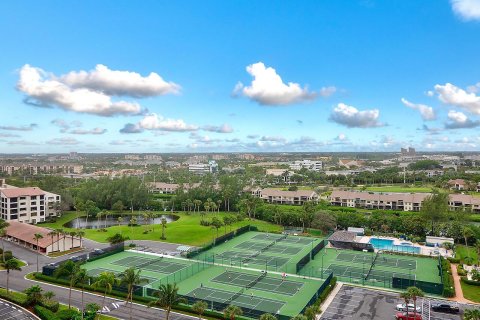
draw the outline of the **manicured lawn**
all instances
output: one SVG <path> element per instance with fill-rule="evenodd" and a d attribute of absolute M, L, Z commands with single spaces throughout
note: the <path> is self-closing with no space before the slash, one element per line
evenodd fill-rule
<path fill-rule="evenodd" d="M 457 245 L 456 248 L 456 257 L 461 258 L 459 259 L 464 260 L 466 257 L 470 257 L 474 259 L 473 264 L 478 263 L 478 255 L 476 249 L 472 247 L 467 247 L 463 245 Z"/>
<path fill-rule="evenodd" d="M 469 221 L 476 222 L 480 222 L 480 214 L 471 214 L 469 217 Z"/>
<path fill-rule="evenodd" d="M 216 235 L 216 231 L 210 227 L 200 225 L 201 216 L 197 213 L 189 215 L 185 213 L 174 213 L 181 218 L 176 221 L 168 224 L 166 230 L 166 242 L 177 243 L 199 246 L 210 242 Z M 142 225 L 133 227 L 127 226 L 115 226 L 107 228 L 105 232 L 94 229 L 84 229 L 86 238 L 100 242 L 107 242 L 107 238 L 117 233 L 127 236 L 132 240 L 156 240 L 160 241 L 161 235 L 161 226 L 157 225 Z M 235 223 L 231 226 L 227 227 L 227 232 L 231 229 L 235 229 L 249 224 L 257 227 L 263 231 L 281 231 L 282 227 L 270 223 L 258 220 L 244 220 Z M 76 229 L 63 227 L 63 225 L 77 216 L 75 212 L 66 213 L 54 223 L 45 223 L 41 226 L 57 229 L 62 228 L 69 231 L 73 231 Z M 221 218 L 228 214 L 220 211 L 220 213 L 210 213 L 204 217 L 206 220 L 216 216 Z M 219 236 L 225 232 L 225 229 L 223 226 L 218 232 Z M 145 230 L 150 230 L 148 233 L 144 233 Z"/>
<path fill-rule="evenodd" d="M 423 187 L 413 186 L 411 187 L 399 185 L 400 186 L 376 186 L 366 187 L 365 191 L 380 192 L 390 192 L 409 193 L 427 193 L 432 191 L 432 188 L 428 187 Z M 362 190 L 364 189 L 362 188 L 356 188 Z"/>
<path fill-rule="evenodd" d="M 464 297 L 470 301 L 480 303 L 480 287 L 478 286 L 467 284 L 462 281 L 461 280 L 461 285 Z"/>

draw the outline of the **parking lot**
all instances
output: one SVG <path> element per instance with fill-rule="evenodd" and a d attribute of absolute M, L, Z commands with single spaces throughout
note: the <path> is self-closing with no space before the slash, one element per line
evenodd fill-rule
<path fill-rule="evenodd" d="M 396 305 L 404 302 L 398 294 L 373 290 L 364 288 L 355 287 L 344 284 L 331 303 L 320 318 L 324 320 L 343 319 L 376 319 L 380 320 L 389 319 L 393 319 L 396 313 Z M 419 298 L 417 303 L 422 309 L 422 319 L 427 320 L 461 320 L 461 315 L 440 313 L 431 311 L 431 305 L 439 300 L 427 298 Z M 462 311 L 466 306 L 459 305 Z"/>
<path fill-rule="evenodd" d="M 0 300 L 0 319 L 5 320 L 35 320 L 36 318 L 16 306 L 9 303 L 3 300 Z"/>

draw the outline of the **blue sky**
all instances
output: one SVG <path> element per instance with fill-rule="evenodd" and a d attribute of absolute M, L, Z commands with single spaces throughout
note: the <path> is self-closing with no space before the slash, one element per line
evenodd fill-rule
<path fill-rule="evenodd" d="M 78 2 L 50 1 L 0 2 L 0 112 L 0 153 L 58 152 L 104 152 L 347 151 L 392 151 L 409 145 L 421 150 L 480 150 L 480 0 L 404 0 L 380 1 L 370 0 L 346 1 L 319 1 L 86 1 Z"/>

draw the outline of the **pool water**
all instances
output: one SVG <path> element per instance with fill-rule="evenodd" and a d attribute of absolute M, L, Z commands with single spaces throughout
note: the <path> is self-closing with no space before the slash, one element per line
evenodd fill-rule
<path fill-rule="evenodd" d="M 415 253 L 420 253 L 420 248 L 418 247 L 413 246 L 410 244 L 402 243 L 402 245 L 393 245 L 394 241 L 392 240 L 387 239 L 371 238 L 369 242 L 376 249 L 382 250 L 386 250 L 398 252 Z"/>

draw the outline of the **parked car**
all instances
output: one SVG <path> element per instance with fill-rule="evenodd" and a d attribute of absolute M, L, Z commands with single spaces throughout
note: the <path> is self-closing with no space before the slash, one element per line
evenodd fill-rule
<path fill-rule="evenodd" d="M 395 315 L 395 319 L 400 320 L 422 320 L 422 315 L 417 313 L 416 315 L 412 312 L 408 312 L 408 314 L 405 312 L 399 312 Z"/>
<path fill-rule="evenodd" d="M 407 311 L 407 305 L 403 303 L 404 304 L 398 304 L 396 307 L 397 310 L 400 311 Z M 408 304 L 408 311 L 414 311 L 414 304 Z M 416 306 L 416 310 L 417 312 L 421 312 L 421 306 Z"/>
<path fill-rule="evenodd" d="M 82 260 L 82 258 L 78 256 L 74 256 L 70 257 L 70 260 L 74 262 L 77 262 Z"/>
<path fill-rule="evenodd" d="M 458 306 L 454 306 L 447 304 L 443 303 L 439 303 L 437 304 L 433 304 L 431 307 L 431 309 L 438 312 L 449 313 L 459 313 L 460 311 L 460 310 Z"/>
<path fill-rule="evenodd" d="M 100 249 L 94 249 L 94 254 L 99 255 L 103 254 L 104 252 L 104 250 Z"/>

